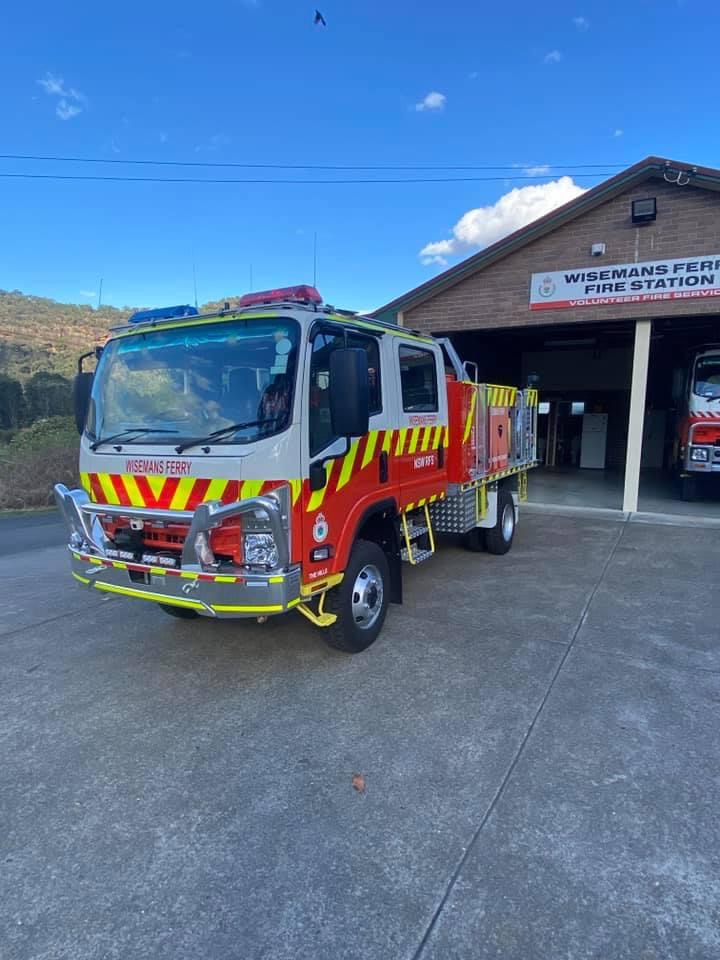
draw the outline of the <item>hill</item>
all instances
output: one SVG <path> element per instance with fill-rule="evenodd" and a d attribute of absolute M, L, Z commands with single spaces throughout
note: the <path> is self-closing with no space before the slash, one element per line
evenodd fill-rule
<path fill-rule="evenodd" d="M 0 291 L 0 373 L 25 381 L 40 370 L 58 373 L 68 377 L 74 374 L 77 357 L 89 349 L 112 326 L 122 323 L 132 310 L 102 307 L 98 312 L 87 306 L 60 303 L 50 299 L 24 294 L 19 291 Z"/>

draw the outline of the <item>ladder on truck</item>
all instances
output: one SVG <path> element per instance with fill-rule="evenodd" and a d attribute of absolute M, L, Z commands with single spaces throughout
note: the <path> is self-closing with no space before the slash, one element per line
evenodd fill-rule
<path fill-rule="evenodd" d="M 406 513 L 401 514 L 402 532 L 401 559 L 413 565 L 421 563 L 430 558 L 435 552 L 435 543 L 429 507 L 428 503 L 412 512 L 409 517 Z"/>

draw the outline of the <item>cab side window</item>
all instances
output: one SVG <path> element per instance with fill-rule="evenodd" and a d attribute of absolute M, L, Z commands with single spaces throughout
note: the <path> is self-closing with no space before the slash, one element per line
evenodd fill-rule
<path fill-rule="evenodd" d="M 403 411 L 408 412 L 438 412 L 438 402 L 437 376 L 435 356 L 431 351 L 407 345 L 400 345 L 399 354 Z"/>
<path fill-rule="evenodd" d="M 329 401 L 329 366 L 331 353 L 345 345 L 345 339 L 342 331 L 321 330 L 313 338 L 310 372 L 309 421 L 309 439 L 310 457 L 315 456 L 336 439 L 332 430 Z M 373 338 L 351 333 L 347 336 L 347 347 L 363 348 L 368 354 L 369 404 L 371 415 L 382 411 L 380 368 L 378 342 Z"/>

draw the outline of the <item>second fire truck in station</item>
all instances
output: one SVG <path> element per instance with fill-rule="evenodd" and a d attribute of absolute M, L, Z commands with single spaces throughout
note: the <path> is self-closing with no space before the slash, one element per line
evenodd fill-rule
<path fill-rule="evenodd" d="M 80 489 L 55 488 L 56 498 L 68 526 L 72 577 L 88 589 L 154 602 L 170 616 L 261 619 L 294 610 L 321 628 L 330 645 L 352 653 L 366 649 L 380 633 L 389 602 L 402 602 L 403 569 L 428 561 L 436 551 L 438 533 L 460 534 L 469 550 L 505 554 L 512 545 L 519 505 L 526 495 L 528 470 L 536 464 L 537 390 L 476 383 L 449 342 L 325 305 L 314 287 L 301 286 L 243 296 L 238 305 L 204 316 L 189 306 L 142 312 L 111 333 L 98 355 L 95 373 L 79 371 L 75 386 L 76 416 L 81 434 Z"/>

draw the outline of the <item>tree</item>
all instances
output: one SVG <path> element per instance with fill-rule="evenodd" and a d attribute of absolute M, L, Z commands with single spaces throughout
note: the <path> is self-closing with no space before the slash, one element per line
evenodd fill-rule
<path fill-rule="evenodd" d="M 28 380 L 25 385 L 25 395 L 29 418 L 31 422 L 48 417 L 68 415 L 73 412 L 72 387 L 70 381 L 62 375 L 45 371 L 39 371 Z"/>
<path fill-rule="evenodd" d="M 24 423 L 26 415 L 26 404 L 22 384 L 16 379 L 0 374 L 0 427 L 16 429 Z"/>

